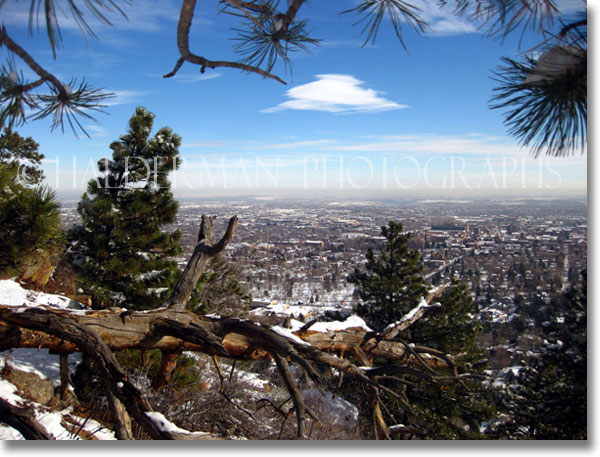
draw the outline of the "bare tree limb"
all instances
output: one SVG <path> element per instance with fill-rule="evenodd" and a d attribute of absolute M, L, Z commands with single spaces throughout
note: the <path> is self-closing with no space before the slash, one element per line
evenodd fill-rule
<path fill-rule="evenodd" d="M 36 84 L 30 88 L 32 88 L 44 82 L 48 82 L 52 84 L 60 94 L 62 98 L 67 99 L 69 98 L 67 91 L 61 82 L 53 75 L 47 71 L 40 65 L 20 46 L 9 37 L 4 26 L 0 26 L 0 44 L 4 45 L 11 51 L 22 59 L 41 79 L 35 83 Z"/>
<path fill-rule="evenodd" d="M 213 245 L 214 235 L 214 224 L 215 216 L 210 217 L 203 215 L 198 238 L 198 243 L 190 260 L 180 278 L 171 296 L 163 306 L 171 308 L 175 310 L 184 310 L 189 298 L 199 279 L 211 258 L 215 256 L 224 249 L 233 237 L 238 221 L 237 216 L 233 216 L 229 222 L 225 234 L 219 242 Z"/>
<path fill-rule="evenodd" d="M 130 417 L 124 405 L 113 393 L 108 383 L 105 383 L 106 387 L 107 398 L 113 412 L 114 420 L 114 432 L 118 440 L 133 440 L 133 436 Z"/>
<path fill-rule="evenodd" d="M 35 419 L 33 410 L 30 408 L 21 408 L 13 405 L 0 397 L 0 421 L 6 424 L 20 432 L 26 440 L 52 440 L 54 439 L 36 419 Z"/>
<path fill-rule="evenodd" d="M 263 29 L 263 25 L 256 17 L 251 14 L 247 4 L 243 2 L 236 0 L 222 0 L 226 3 L 237 9 L 243 13 L 258 29 Z"/>
<path fill-rule="evenodd" d="M 292 399 L 296 413 L 297 423 L 297 430 L 298 438 L 302 437 L 304 433 L 304 426 L 305 414 L 307 414 L 320 424 L 320 422 L 317 416 L 305 402 L 296 384 L 286 359 L 275 353 L 273 356 L 282 378 Z"/>

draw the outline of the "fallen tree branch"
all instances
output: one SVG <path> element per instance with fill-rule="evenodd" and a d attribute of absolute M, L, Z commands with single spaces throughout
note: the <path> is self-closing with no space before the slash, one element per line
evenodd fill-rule
<path fill-rule="evenodd" d="M 297 419 L 297 434 L 300 439 L 304 433 L 304 422 L 306 413 L 320 424 L 320 422 L 317 416 L 305 402 L 297 386 L 286 359 L 281 357 L 279 354 L 275 353 L 273 356 L 282 378 L 293 401 Z"/>
<path fill-rule="evenodd" d="M 23 408 L 12 405 L 7 401 L 0 397 L 0 421 L 12 427 L 21 433 L 26 440 L 52 440 L 54 439 L 46 430 L 35 418 L 33 410 L 30 408 Z"/>
<path fill-rule="evenodd" d="M 186 310 L 185 305 L 200 275 L 211 258 L 223 250 L 231 240 L 237 224 L 237 217 L 232 217 L 224 235 L 218 243 L 214 243 L 214 217 L 203 216 L 196 248 L 171 297 L 161 308 L 149 311 L 127 312 L 127 319 L 122 319 L 124 310 L 72 310 L 53 308 L 49 306 L 12 306 L 0 303 L 0 350 L 22 347 L 48 348 L 63 354 L 79 351 L 89 355 L 114 399 L 113 406 L 122 403 L 129 415 L 154 439 L 179 439 L 181 434 L 169 431 L 140 392 L 128 379 L 112 352 L 124 349 L 160 349 L 163 353 L 162 379 L 156 380 L 155 387 L 159 388 L 167 382 L 174 367 L 177 355 L 187 350 L 238 360 L 274 359 L 294 406 L 285 417 L 295 411 L 299 437 L 303 436 L 306 415 L 318 422 L 318 418 L 303 400 L 287 360 L 302 368 L 310 380 L 322 391 L 322 377 L 312 364 L 320 364 L 336 369 L 339 373 L 356 378 L 369 389 L 377 437 L 388 438 L 392 432 L 385 423 L 380 406 L 379 396 L 385 394 L 397 399 L 410 412 L 410 406 L 402 395 L 379 382 L 379 376 L 388 381 L 397 374 L 413 376 L 434 384 L 449 380 L 461 382 L 469 378 L 468 374 L 458 374 L 456 362 L 451 356 L 422 346 L 413 346 L 404 341 L 390 337 L 401 325 L 384 335 L 375 333 L 362 326 L 331 330 L 316 331 L 312 322 L 295 332 L 281 327 L 271 327 L 247 319 L 198 316 Z M 415 322 L 432 305 L 420 303 L 403 322 Z M 114 411 L 121 420 L 119 437 L 130 437 L 127 427 L 127 417 L 123 412 Z M 449 376 L 437 379 L 427 363 L 450 370 Z M 335 354 L 351 354 L 360 365 L 341 357 Z M 373 361 L 384 359 L 384 366 L 373 366 Z"/>

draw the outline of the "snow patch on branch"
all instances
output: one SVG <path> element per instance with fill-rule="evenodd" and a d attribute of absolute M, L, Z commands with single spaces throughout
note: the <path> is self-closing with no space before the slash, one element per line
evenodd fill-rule
<path fill-rule="evenodd" d="M 417 313 L 418 312 L 423 309 L 436 308 L 443 306 L 440 303 L 428 304 L 423 296 L 418 305 L 411 310 L 399 320 L 389 325 L 384 329 L 382 333 L 386 333 L 392 330 L 398 326 L 414 318 Z"/>
<path fill-rule="evenodd" d="M 310 346 L 310 344 L 304 341 L 295 335 L 293 334 L 291 329 L 287 329 L 280 326 L 274 326 L 270 329 L 282 336 L 289 339 L 298 344 L 306 345 Z M 295 321 L 298 322 L 300 321 Z"/>
<path fill-rule="evenodd" d="M 153 422 L 160 431 L 170 433 L 183 433 L 188 434 L 192 432 L 181 428 L 177 426 L 168 420 L 162 413 L 154 411 L 145 413 L 149 419 Z"/>
<path fill-rule="evenodd" d="M 311 331 L 315 331 L 324 333 L 332 331 L 340 331 L 347 330 L 351 328 L 359 328 L 363 329 L 368 332 L 372 331 L 363 319 L 356 315 L 351 315 L 344 321 L 320 322 L 313 324 L 310 328 Z"/>

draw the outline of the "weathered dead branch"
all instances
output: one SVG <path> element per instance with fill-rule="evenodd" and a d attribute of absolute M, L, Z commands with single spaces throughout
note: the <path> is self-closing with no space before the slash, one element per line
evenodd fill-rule
<path fill-rule="evenodd" d="M 23 408 L 12 405 L 2 398 L 0 396 L 0 421 L 12 427 L 21 433 L 26 440 L 52 440 L 53 438 L 37 420 L 36 420 L 32 409 L 28 408 Z"/>
<path fill-rule="evenodd" d="M 192 256 L 178 282 L 171 296 L 163 306 L 179 310 L 184 310 L 191 294 L 209 261 L 223 250 L 231 240 L 234 234 L 238 221 L 237 216 L 233 216 L 230 220 L 224 235 L 218 243 L 214 244 L 214 224 L 215 216 L 207 216 L 203 215 L 199 232 L 197 245 Z"/>
<path fill-rule="evenodd" d="M 400 431 L 386 425 L 380 406 L 379 395 L 390 395 L 411 409 L 399 393 L 380 383 L 380 379 L 412 377 L 436 384 L 464 381 L 469 375 L 458 374 L 456 362 L 451 356 L 422 346 L 414 346 L 394 336 L 410 327 L 432 307 L 427 300 L 412 311 L 409 319 L 404 320 L 390 332 L 379 334 L 357 327 L 334 331 L 315 331 L 312 325 L 306 325 L 289 337 L 279 333 L 268 326 L 247 319 L 199 316 L 185 310 L 185 304 L 195 284 L 210 259 L 225 248 L 233 236 L 237 223 L 237 217 L 231 218 L 225 234 L 218 243 L 214 243 L 214 218 L 203 216 L 197 246 L 172 296 L 161 308 L 149 311 L 132 312 L 123 310 L 75 311 L 45 307 L 22 307 L 0 304 L 0 350 L 21 347 L 47 348 L 62 354 L 78 351 L 87 353 L 93 360 L 110 393 L 115 415 L 119 420 L 118 436 L 125 439 L 132 436 L 128 426 L 129 415 L 154 439 L 178 439 L 191 437 L 166 431 L 151 418 L 152 408 L 119 366 L 113 352 L 125 349 L 160 349 L 163 354 L 162 369 L 152 385 L 159 390 L 167 382 L 175 366 L 177 357 L 183 351 L 190 350 L 231 359 L 256 360 L 271 358 L 275 361 L 292 401 L 297 420 L 298 436 L 303 437 L 305 415 L 318 422 L 317 416 L 304 402 L 288 363 L 297 363 L 317 388 L 322 389 L 322 379 L 313 364 L 319 364 L 334 368 L 344 375 L 356 378 L 368 387 L 376 437 L 385 438 Z M 430 367 L 445 367 L 449 376 L 438 376 Z M 374 360 L 386 360 L 385 366 L 374 366 Z M 119 410 L 120 403 L 125 410 Z"/>

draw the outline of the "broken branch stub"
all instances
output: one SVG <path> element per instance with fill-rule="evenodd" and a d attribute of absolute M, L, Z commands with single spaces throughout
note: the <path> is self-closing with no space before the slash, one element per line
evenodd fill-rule
<path fill-rule="evenodd" d="M 190 260 L 180 278 L 170 298 L 165 302 L 163 306 L 174 310 L 183 311 L 200 277 L 206 268 L 209 261 L 223 250 L 231 240 L 233 236 L 238 223 L 238 216 L 233 216 L 229 221 L 225 234 L 218 243 L 214 244 L 214 224 L 215 216 L 210 216 L 202 215 L 202 220 L 198 237 L 198 242 Z"/>

